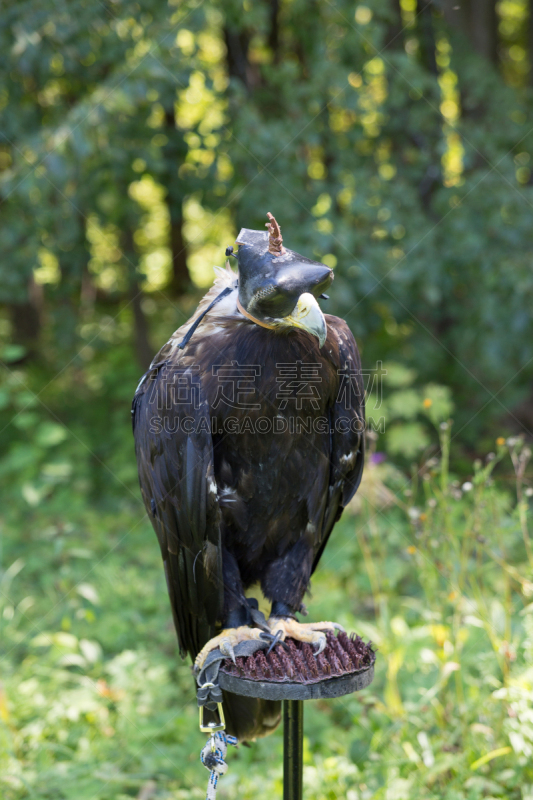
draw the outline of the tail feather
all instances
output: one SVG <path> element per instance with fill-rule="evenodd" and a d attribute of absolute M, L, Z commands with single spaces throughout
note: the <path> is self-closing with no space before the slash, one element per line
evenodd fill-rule
<path fill-rule="evenodd" d="M 259 737 L 267 736 L 275 730 L 281 720 L 281 702 L 241 696 L 223 691 L 223 706 L 227 733 L 237 737 L 240 742 L 249 741 Z"/>

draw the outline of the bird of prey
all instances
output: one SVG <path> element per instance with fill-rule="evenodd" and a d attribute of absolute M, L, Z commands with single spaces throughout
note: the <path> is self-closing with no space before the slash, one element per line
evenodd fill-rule
<path fill-rule="evenodd" d="M 266 231 L 242 229 L 237 239 L 238 251 L 229 246 L 225 253 L 236 258 L 238 269 L 219 269 L 214 285 L 204 297 L 192 318 L 171 336 L 140 381 L 132 404 L 133 426 L 142 497 L 161 548 L 174 622 L 182 655 L 190 654 L 198 670 L 212 648 L 231 655 L 237 643 L 266 635 L 254 622 L 256 586 L 268 603 L 266 629 L 277 639 L 288 637 L 311 643 L 318 654 L 325 645 L 325 632 L 337 627 L 331 622 L 300 623 L 295 614 L 306 612 L 302 602 L 332 529 L 360 484 L 364 460 L 364 393 L 358 349 L 352 333 L 343 319 L 323 314 L 317 301 L 333 280 L 332 269 L 284 247 L 279 225 L 270 213 Z M 243 740 L 270 733 L 279 721 L 279 703 L 224 694 L 224 709 L 228 731 Z"/>

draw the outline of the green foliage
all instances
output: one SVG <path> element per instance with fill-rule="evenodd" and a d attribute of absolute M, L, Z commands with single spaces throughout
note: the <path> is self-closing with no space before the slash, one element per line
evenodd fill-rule
<path fill-rule="evenodd" d="M 417 387 L 415 371 L 406 367 L 400 363 L 391 361 L 384 364 L 378 363 L 378 368 L 370 377 L 367 387 L 366 413 L 370 430 L 384 435 L 379 444 L 398 459 L 409 462 L 438 443 L 439 425 L 446 424 L 454 409 L 449 388 L 435 384 Z"/>
<path fill-rule="evenodd" d="M 289 244 L 337 268 L 330 309 L 344 315 L 362 344 L 367 365 L 390 358 L 415 368 L 422 386 L 430 381 L 453 388 L 457 419 L 470 446 L 495 417 L 502 417 L 529 393 L 533 368 L 529 359 L 533 281 L 530 265 L 530 146 L 526 2 L 498 3 L 499 63 L 490 63 L 467 41 L 471 29 L 450 26 L 437 7 L 417 12 L 415 3 L 374 0 L 366 5 L 291 0 L 283 3 L 202 2 L 162 3 L 157 0 L 101 5 L 80 0 L 74 4 L 30 1 L 10 4 L 0 23 L 0 44 L 5 57 L 0 72 L 0 101 L 5 122 L 0 143 L 0 195 L 3 200 L 1 294 L 15 338 L 55 373 L 81 350 L 87 326 L 98 326 L 102 317 L 122 315 L 143 366 L 160 341 L 160 316 L 172 303 L 181 322 L 196 300 L 195 287 L 205 287 L 241 225 L 263 227 L 266 210 L 275 211 Z M 146 343 L 148 322 L 154 345 Z"/>
<path fill-rule="evenodd" d="M 371 639 L 378 647 L 375 681 L 365 692 L 333 701 L 306 704 L 304 781 L 306 798 L 450 798 L 519 797 L 533 782 L 531 712 L 533 610 L 531 572 L 524 545 L 529 517 L 493 477 L 495 470 L 529 456 L 519 439 L 498 446 L 497 456 L 477 465 L 470 481 L 461 485 L 447 474 L 446 458 L 430 460 L 419 478 L 409 481 L 387 463 L 369 463 L 357 509 L 350 510 L 337 528 L 315 578 L 309 606 L 312 619 L 333 618 Z M 150 789 L 155 797 L 204 797 L 207 774 L 197 759 L 204 738 L 199 734 L 192 676 L 177 654 L 158 548 L 140 504 L 124 500 L 109 514 L 98 509 L 60 510 L 47 499 L 32 510 L 5 507 L 0 598 L 2 677 L 0 697 L 0 780 L 5 800 L 63 798 L 111 799 L 134 796 Z M 221 784 L 222 797 L 271 797 L 281 794 L 281 732 L 229 755 L 230 771 Z"/>
<path fill-rule="evenodd" d="M 152 353 L 191 313 L 240 226 L 263 227 L 267 210 L 277 214 L 287 245 L 336 268 L 328 311 L 346 317 L 362 348 L 364 369 L 385 373 L 369 386 L 368 408 L 380 438 L 369 437 L 371 456 L 361 491 L 332 538 L 313 585 L 312 618 L 333 618 L 373 639 L 379 649 L 375 683 L 360 696 L 306 706 L 305 797 L 362 800 L 528 798 L 533 793 L 531 709 L 533 638 L 529 491 L 525 475 L 529 454 L 520 437 L 495 436 L 528 420 L 515 409 L 530 394 L 533 274 L 531 270 L 531 58 L 526 0 L 499 2 L 496 57 L 482 55 L 468 25 L 450 23 L 443 4 L 290 0 L 103 3 L 31 0 L 7 4 L 0 21 L 0 106 L 3 122 L 0 138 L 0 303 L 1 550 L 0 575 L 0 795 L 8 800 L 58 798 L 203 797 L 206 775 L 196 758 L 201 746 L 190 669 L 179 663 L 157 544 L 139 499 L 128 408 L 137 381 Z M 281 738 L 279 734 L 233 754 L 221 796 L 270 797 L 281 793 Z M 471 457 L 495 449 L 484 462 Z"/>

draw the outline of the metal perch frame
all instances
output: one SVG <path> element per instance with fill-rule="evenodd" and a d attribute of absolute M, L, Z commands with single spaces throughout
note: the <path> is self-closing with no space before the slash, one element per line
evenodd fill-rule
<path fill-rule="evenodd" d="M 333 677 L 312 683 L 283 682 L 279 683 L 244 678 L 229 674 L 221 670 L 219 674 L 220 685 L 222 689 L 236 694 L 274 700 L 283 700 L 283 727 L 284 745 L 283 768 L 283 800 L 303 800 L 303 743 L 304 721 L 304 700 L 339 697 L 363 689 L 373 681 L 374 667 L 373 663 L 364 669 L 337 677 Z"/>
<path fill-rule="evenodd" d="M 283 705 L 283 733 L 284 739 L 283 762 L 283 800 L 300 800 L 303 796 L 303 741 L 304 719 L 304 704 L 302 700 L 284 700 Z"/>

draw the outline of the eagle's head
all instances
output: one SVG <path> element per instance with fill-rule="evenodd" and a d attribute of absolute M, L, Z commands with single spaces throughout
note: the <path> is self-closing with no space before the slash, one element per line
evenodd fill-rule
<path fill-rule="evenodd" d="M 327 334 L 326 321 L 317 301 L 333 280 L 333 273 L 330 268 L 283 247 L 280 228 L 273 216 L 269 213 L 268 232 L 242 229 L 237 237 L 238 251 L 236 255 L 239 275 L 238 306 L 240 312 L 260 326 L 277 330 L 296 328 L 306 331 L 318 338 L 320 347 L 324 344 Z"/>

